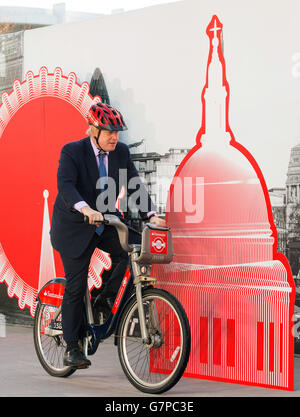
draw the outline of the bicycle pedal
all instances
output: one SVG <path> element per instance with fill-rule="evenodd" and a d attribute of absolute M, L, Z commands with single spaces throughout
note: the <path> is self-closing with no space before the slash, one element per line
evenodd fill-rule
<path fill-rule="evenodd" d="M 50 337 L 58 336 L 62 336 L 63 334 L 62 330 L 53 329 L 50 327 L 46 327 L 44 330 L 44 334 L 47 336 L 52 336 Z"/>

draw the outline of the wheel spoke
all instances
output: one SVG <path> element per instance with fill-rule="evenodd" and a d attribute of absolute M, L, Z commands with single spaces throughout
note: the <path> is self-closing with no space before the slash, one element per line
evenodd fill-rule
<path fill-rule="evenodd" d="M 67 376 L 74 372 L 74 369 L 64 366 L 63 361 L 63 357 L 66 345 L 62 335 L 52 336 L 45 335 L 45 328 L 49 327 L 52 319 L 58 311 L 57 307 L 45 305 L 40 305 L 36 312 L 36 315 L 34 327 L 34 334 L 35 346 L 38 357 L 42 365 L 49 374 L 56 376 Z M 55 322 L 61 322 L 61 315 L 60 313 Z"/>

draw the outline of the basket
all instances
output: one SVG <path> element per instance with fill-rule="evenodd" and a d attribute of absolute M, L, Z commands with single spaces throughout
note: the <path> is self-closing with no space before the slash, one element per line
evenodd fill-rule
<path fill-rule="evenodd" d="M 173 258 L 173 248 L 172 237 L 170 229 L 165 227 L 159 227 L 153 224 L 147 223 L 142 233 L 142 239 L 140 256 L 135 261 L 142 264 L 166 264 L 171 262 Z"/>

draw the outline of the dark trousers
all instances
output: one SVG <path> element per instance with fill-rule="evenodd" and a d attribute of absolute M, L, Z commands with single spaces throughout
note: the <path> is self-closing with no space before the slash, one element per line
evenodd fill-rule
<path fill-rule="evenodd" d="M 101 290 L 101 294 L 107 298 L 112 298 L 116 296 L 128 264 L 128 254 L 122 248 L 119 241 L 118 235 L 114 227 L 110 226 L 106 226 L 101 236 L 95 234 L 88 247 L 80 257 L 76 258 L 67 258 L 60 253 L 65 273 L 66 281 L 66 286 L 62 303 L 62 325 L 64 338 L 67 343 L 75 342 L 80 339 L 83 322 L 83 316 L 84 298 L 87 286 L 87 280 L 90 261 L 94 251 L 97 248 L 109 253 L 112 261 L 112 268 L 114 268 L 107 281 L 103 273 L 102 278 L 103 282 Z M 129 243 L 140 243 L 140 234 L 131 230 L 129 231 Z"/>

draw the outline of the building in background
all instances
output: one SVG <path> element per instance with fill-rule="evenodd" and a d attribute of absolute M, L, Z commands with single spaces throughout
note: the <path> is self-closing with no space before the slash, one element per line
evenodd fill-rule
<path fill-rule="evenodd" d="M 278 240 L 277 251 L 287 255 L 287 238 L 286 215 L 286 188 L 273 188 L 268 190 L 270 198 L 272 209 L 273 218 L 275 223 L 278 235 Z"/>
<path fill-rule="evenodd" d="M 0 35 L 0 105 L 1 103 L 1 96 L 4 91 L 9 92 L 12 88 L 13 83 L 16 79 L 22 80 L 23 74 L 23 53 L 24 55 L 23 31 L 19 31 Z"/>
<path fill-rule="evenodd" d="M 76 22 L 93 19 L 105 16 L 104 14 L 89 13 L 81 12 L 75 12 L 66 10 L 66 6 L 64 2 L 60 3 L 54 4 L 52 9 L 25 7 L 20 7 L 2 6 L 0 10 L 0 24 L 2 25 L 9 24 L 14 31 L 19 31 L 52 25 Z"/>
<path fill-rule="evenodd" d="M 102 73 L 100 69 L 100 68 L 97 67 L 94 71 L 94 72 L 91 79 L 89 92 L 92 97 L 98 96 L 101 97 L 102 102 L 106 104 L 110 104 L 110 100 L 105 81 Z"/>
<path fill-rule="evenodd" d="M 286 216 L 287 250 L 287 255 L 294 275 L 298 275 L 300 268 L 300 143 L 291 149 L 290 158 L 287 175 L 286 184 Z"/>
<path fill-rule="evenodd" d="M 0 10 L 0 105 L 1 103 L 1 94 L 5 91 L 9 92 L 12 88 L 13 81 L 17 79 L 22 80 L 23 74 L 24 43 L 23 38 L 24 31 L 26 30 L 53 25 L 76 22 L 104 17 L 104 14 L 100 14 L 77 12 L 67 11 L 65 3 L 54 4 L 52 9 L 35 8 L 27 7 L 17 7 L 3 6 Z"/>
<path fill-rule="evenodd" d="M 298 276 L 300 269 L 300 143 L 291 149 L 285 188 L 274 188 L 268 189 L 269 193 L 273 216 L 278 235 L 278 251 L 286 255 L 289 261 L 294 277 Z"/>
<path fill-rule="evenodd" d="M 142 180 L 146 186 L 154 204 L 156 205 L 159 216 L 164 217 L 166 213 L 166 205 L 169 189 L 175 173 L 180 164 L 190 149 L 188 148 L 170 148 L 168 152 L 164 154 L 160 154 L 156 152 L 136 152 L 136 148 L 140 146 L 141 141 L 138 146 L 131 148 L 131 153 L 132 159 Z M 141 224 L 138 220 L 138 213 L 136 209 L 130 205 L 132 221 L 135 226 L 140 228 Z"/>

